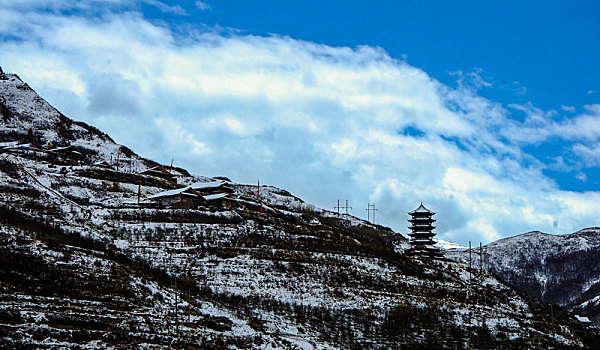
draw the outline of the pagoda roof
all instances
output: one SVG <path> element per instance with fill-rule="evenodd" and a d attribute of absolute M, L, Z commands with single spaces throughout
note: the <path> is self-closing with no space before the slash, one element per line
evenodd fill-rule
<path fill-rule="evenodd" d="M 436 242 L 438 241 L 434 241 L 433 238 L 434 237 L 413 237 L 409 242 L 410 244 L 426 242 L 432 242 L 432 244 L 438 243 Z"/>
<path fill-rule="evenodd" d="M 421 202 L 420 206 L 418 208 L 413 211 L 408 213 L 410 215 L 423 213 L 428 214 L 434 215 L 435 213 L 426 208 Z"/>

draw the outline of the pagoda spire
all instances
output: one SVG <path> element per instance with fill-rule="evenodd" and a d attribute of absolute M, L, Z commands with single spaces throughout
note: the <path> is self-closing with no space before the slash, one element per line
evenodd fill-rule
<path fill-rule="evenodd" d="M 412 224 L 408 228 L 412 231 L 409 234 L 411 247 L 405 250 L 405 254 L 415 256 L 440 257 L 442 254 L 440 249 L 434 246 L 436 242 L 432 239 L 435 236 L 433 223 L 436 221 L 433 217 L 436 213 L 429 210 L 421 202 L 419 207 L 411 212 L 407 213 L 412 217 L 408 221 Z"/>

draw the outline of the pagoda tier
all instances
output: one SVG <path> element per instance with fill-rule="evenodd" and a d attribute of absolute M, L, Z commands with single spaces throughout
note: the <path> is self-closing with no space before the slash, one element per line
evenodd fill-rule
<path fill-rule="evenodd" d="M 432 246 L 436 244 L 436 241 L 432 239 L 434 238 L 432 237 L 421 237 L 415 238 L 417 237 L 411 237 L 409 243 L 412 245 L 410 246 L 416 245 L 420 245 L 424 244 L 428 245 L 432 245 Z"/>
<path fill-rule="evenodd" d="M 413 233 L 415 232 L 407 234 L 411 237 L 414 237 L 414 239 L 418 239 L 434 237 L 435 235 L 435 233 L 422 233 L 424 232 Z"/>
<path fill-rule="evenodd" d="M 419 234 L 417 233 L 426 234 L 431 234 L 436 235 L 433 233 L 432 232 L 434 228 L 435 227 L 431 226 L 429 227 L 407 227 L 412 230 L 411 234 Z"/>
<path fill-rule="evenodd" d="M 437 248 L 429 246 L 417 246 L 406 249 L 404 253 L 407 255 L 412 256 L 421 256 L 434 258 L 439 257 L 442 255 L 440 250 Z"/>
<path fill-rule="evenodd" d="M 424 217 L 420 218 L 408 219 L 409 222 L 415 224 L 428 223 L 432 223 L 436 221 L 436 220 L 429 217 Z"/>
<path fill-rule="evenodd" d="M 412 218 L 408 220 L 412 225 L 408 227 L 412 232 L 408 234 L 410 238 L 409 244 L 412 246 L 404 251 L 406 255 L 414 256 L 437 257 L 442 256 L 440 249 L 434 246 L 436 242 L 432 239 L 436 234 L 432 232 L 436 227 L 432 225 L 436 220 L 431 217 L 436 214 L 424 207 L 422 203 L 419 207 L 413 211 L 408 213 Z"/>
<path fill-rule="evenodd" d="M 414 232 L 417 231 L 431 231 L 436 228 L 436 226 L 428 225 L 412 225 L 407 227 L 410 229 Z"/>

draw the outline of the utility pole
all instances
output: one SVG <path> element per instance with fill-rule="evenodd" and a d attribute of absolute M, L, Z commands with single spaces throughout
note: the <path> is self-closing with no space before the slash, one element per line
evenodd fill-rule
<path fill-rule="evenodd" d="M 368 214 L 368 222 L 370 222 L 370 213 L 372 210 L 373 214 L 373 224 L 375 224 L 375 212 L 379 210 L 375 208 L 375 203 L 372 204 L 368 203 L 368 208 L 366 210 Z"/>
<path fill-rule="evenodd" d="M 483 261 L 487 261 L 485 259 L 485 251 L 483 251 L 482 254 L 482 269 L 483 267 Z"/>
<path fill-rule="evenodd" d="M 119 158 L 120 152 L 117 152 L 116 165 L 116 170 L 118 173 L 119 169 Z"/>
<path fill-rule="evenodd" d="M 176 321 L 175 335 L 178 336 L 179 334 L 179 327 L 178 308 L 178 296 L 177 281 L 177 277 L 174 273 L 175 281 L 175 323 Z"/>
<path fill-rule="evenodd" d="M 188 263 L 187 269 L 188 285 L 188 323 L 191 323 L 191 310 L 192 306 L 191 301 L 191 291 L 189 286 L 189 282 L 192 280 L 191 275 L 192 269 Z"/>
<path fill-rule="evenodd" d="M 259 200 L 260 206 L 260 214 L 264 213 L 263 212 L 262 197 L 261 199 L 260 192 L 260 181 L 258 178 L 257 189 L 257 199 Z"/>
<path fill-rule="evenodd" d="M 348 209 L 352 210 L 352 207 L 349 207 L 348 204 L 348 200 L 345 200 L 345 207 L 342 208 L 345 209 L 346 212 L 345 213 L 346 215 L 350 214 L 348 212 Z"/>
<path fill-rule="evenodd" d="M 173 258 L 171 252 L 169 252 L 169 269 L 174 279 L 175 304 L 174 310 L 175 324 L 175 336 L 177 337 L 179 332 L 179 328 L 178 309 L 178 299 L 177 280 L 177 276 L 173 268 Z"/>
<path fill-rule="evenodd" d="M 339 199 L 337 201 L 338 205 L 333 208 L 337 210 L 338 218 L 340 215 L 340 209 L 344 209 L 345 211 L 345 215 L 348 215 L 348 209 L 352 210 L 352 207 L 348 206 L 348 200 L 345 200 L 345 206 L 340 206 Z"/>
<path fill-rule="evenodd" d="M 482 247 L 482 243 L 480 242 L 479 256 L 480 268 L 479 274 L 481 275 L 482 273 L 482 251 L 483 253 Z"/>
<path fill-rule="evenodd" d="M 375 203 L 372 204 L 373 216 L 373 224 L 377 223 L 376 222 L 376 211 L 377 211 L 379 210 L 375 208 Z"/>
<path fill-rule="evenodd" d="M 469 241 L 469 283 L 471 280 L 471 274 L 472 260 L 471 251 L 472 253 L 471 246 L 471 241 Z"/>
<path fill-rule="evenodd" d="M 138 192 L 137 201 L 138 205 L 140 203 L 141 191 L 141 175 L 138 174 L 139 181 L 138 182 Z"/>

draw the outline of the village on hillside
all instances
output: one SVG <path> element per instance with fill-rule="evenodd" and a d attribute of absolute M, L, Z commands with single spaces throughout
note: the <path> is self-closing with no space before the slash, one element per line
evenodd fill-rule
<path fill-rule="evenodd" d="M 0 142 L 0 154 L 5 153 L 47 164 L 48 172 L 65 177 L 70 173 L 110 183 L 113 187 L 119 184 L 137 185 L 137 196 L 133 201 L 122 195 L 120 202 L 112 201 L 111 207 L 115 208 L 192 209 L 212 209 L 227 210 L 258 201 L 260 213 L 264 210 L 277 210 L 264 205 L 260 196 L 260 184 L 256 186 L 256 191 L 248 196 L 241 196 L 234 191 L 232 182 L 227 177 L 218 177 L 199 182 L 189 182 L 189 177 L 181 174 L 170 166 L 155 164 L 149 167 L 140 167 L 141 162 L 136 161 L 133 153 L 125 151 L 122 157 L 120 148 L 106 159 L 89 162 L 84 149 L 79 150 L 78 146 L 68 145 L 54 147 L 50 145 L 44 148 L 33 146 L 29 143 L 11 142 Z M 422 204 L 409 214 L 410 218 L 409 246 L 402 251 L 409 256 L 436 258 L 443 258 L 442 252 L 433 238 L 436 234 L 432 225 L 436 221 L 432 218 L 435 214 Z M 79 204 L 90 204 L 90 198 L 78 198 Z M 32 174 L 26 172 L 43 187 L 45 185 Z M 338 215 L 341 207 L 338 202 Z M 350 218 L 346 212 L 345 219 Z M 59 194 L 50 188 L 53 193 Z"/>
<path fill-rule="evenodd" d="M 100 160 L 86 165 L 86 158 L 82 152 L 70 145 L 56 147 L 48 146 L 45 150 L 27 143 L 11 142 L 1 142 L 0 147 L 0 153 L 10 154 L 24 158 L 46 163 L 49 172 L 65 176 L 70 172 L 82 175 L 102 181 L 114 183 L 138 184 L 137 200 L 120 203 L 125 207 L 169 208 L 174 209 L 196 209 L 200 207 L 216 207 L 224 209 L 230 208 L 234 205 L 235 201 L 229 179 L 225 178 L 216 178 L 211 181 L 186 184 L 178 183 L 177 172 L 173 171 L 172 167 L 157 165 L 142 169 L 133 166 L 133 154 L 130 158 L 122 157 L 119 152 L 107 160 Z M 142 197 L 142 190 L 143 186 L 167 189 L 153 194 Z M 89 199 L 82 198 L 84 202 L 89 203 Z"/>

